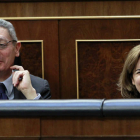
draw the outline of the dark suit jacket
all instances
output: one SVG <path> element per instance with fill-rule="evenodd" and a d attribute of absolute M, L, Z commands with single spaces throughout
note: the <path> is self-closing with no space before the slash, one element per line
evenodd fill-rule
<path fill-rule="evenodd" d="M 31 82 L 34 89 L 35 87 L 36 92 L 41 94 L 41 98 L 39 99 L 46 99 L 51 98 L 50 88 L 49 85 L 48 81 L 36 76 L 30 75 L 31 79 Z M 23 94 L 23 93 L 16 89 L 18 88 L 14 87 L 14 99 L 26 99 L 26 98 Z"/>

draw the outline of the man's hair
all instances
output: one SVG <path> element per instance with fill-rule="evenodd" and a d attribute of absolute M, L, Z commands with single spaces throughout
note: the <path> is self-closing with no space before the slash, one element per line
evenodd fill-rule
<path fill-rule="evenodd" d="M 5 20 L 1 19 L 0 20 L 0 27 L 6 28 L 8 30 L 9 34 L 10 35 L 12 39 L 17 41 L 17 38 L 14 26 L 9 22 Z"/>
<path fill-rule="evenodd" d="M 133 74 L 134 71 L 138 61 L 140 58 L 140 45 L 138 45 L 136 46 L 130 50 L 130 52 L 128 54 L 124 64 L 122 72 L 119 79 L 118 85 L 120 89 L 121 93 L 124 98 L 138 98 L 140 93 L 138 91 L 134 85 L 132 84 Z"/>

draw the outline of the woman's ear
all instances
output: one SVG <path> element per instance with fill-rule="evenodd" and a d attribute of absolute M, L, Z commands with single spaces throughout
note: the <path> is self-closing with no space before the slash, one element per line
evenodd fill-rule
<path fill-rule="evenodd" d="M 15 50 L 15 56 L 18 57 L 19 57 L 20 54 L 21 42 L 17 42 Z"/>

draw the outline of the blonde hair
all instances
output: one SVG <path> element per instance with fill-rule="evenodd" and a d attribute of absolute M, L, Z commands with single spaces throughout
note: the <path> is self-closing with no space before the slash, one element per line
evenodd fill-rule
<path fill-rule="evenodd" d="M 119 79 L 118 85 L 121 92 L 121 95 L 125 98 L 135 98 L 139 97 L 139 93 L 134 85 L 132 84 L 133 72 L 140 57 L 140 45 L 138 45 L 136 46 L 130 50 L 130 52 L 128 54 L 124 64 L 122 72 Z"/>

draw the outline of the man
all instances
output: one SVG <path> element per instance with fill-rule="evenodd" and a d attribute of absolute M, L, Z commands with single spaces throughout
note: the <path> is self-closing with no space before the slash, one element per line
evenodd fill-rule
<path fill-rule="evenodd" d="M 50 89 L 49 85 L 47 81 L 43 79 L 29 74 L 29 72 L 22 67 L 23 66 L 13 65 L 14 63 L 15 57 L 17 57 L 19 56 L 19 52 L 21 47 L 21 43 L 17 41 L 16 33 L 14 28 L 12 24 L 9 22 L 2 19 L 0 19 L 0 85 L 2 85 L 0 89 L 0 98 L 3 99 L 44 99 L 49 98 L 51 97 L 50 93 Z M 5 93 L 3 93 L 2 94 L 3 88 Z"/>

